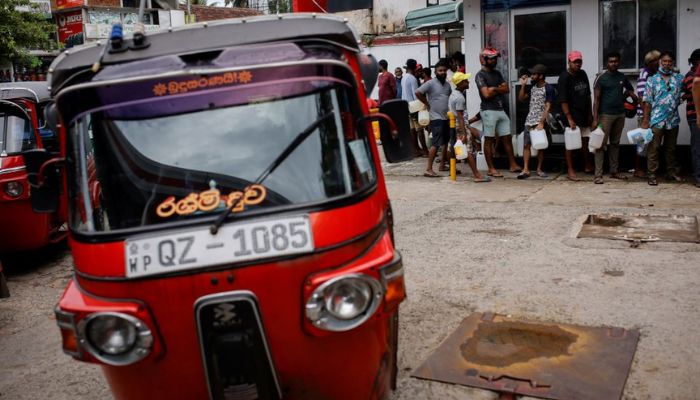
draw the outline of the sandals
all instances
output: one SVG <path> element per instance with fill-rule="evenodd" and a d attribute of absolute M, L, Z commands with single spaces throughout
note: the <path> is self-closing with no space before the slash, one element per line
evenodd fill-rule
<path fill-rule="evenodd" d="M 498 172 L 492 173 L 487 173 L 487 176 L 494 177 L 503 177 L 503 174 L 497 171 Z"/>
<path fill-rule="evenodd" d="M 530 173 L 528 172 L 521 172 L 521 173 L 517 175 L 517 179 L 522 180 L 526 179 L 530 177 Z"/>
<path fill-rule="evenodd" d="M 670 175 L 665 178 L 670 181 L 681 182 L 685 182 L 685 179 L 677 175 Z"/>
<path fill-rule="evenodd" d="M 441 176 L 437 174 L 433 173 L 426 172 L 422 175 L 425 177 L 432 178 L 440 178 Z"/>
<path fill-rule="evenodd" d="M 601 177 L 595 177 L 594 182 L 596 184 L 603 184 L 604 182 L 603 178 Z"/>
<path fill-rule="evenodd" d="M 542 171 L 539 171 L 535 174 L 537 174 L 537 176 L 544 179 L 544 178 L 548 178 L 549 177 L 546 173 Z"/>
<path fill-rule="evenodd" d="M 611 173 L 610 176 L 611 179 L 626 180 L 628 179 L 628 177 L 620 174 L 618 173 Z"/>
<path fill-rule="evenodd" d="M 657 178 L 651 177 L 648 180 L 648 185 L 653 186 L 657 186 L 658 184 L 658 183 L 656 179 Z"/>
<path fill-rule="evenodd" d="M 576 176 L 567 175 L 567 179 L 574 182 L 578 182 L 582 180 Z"/>
<path fill-rule="evenodd" d="M 478 183 L 482 183 L 491 182 L 491 180 L 488 176 L 479 179 L 475 178 L 474 177 L 473 182 Z"/>

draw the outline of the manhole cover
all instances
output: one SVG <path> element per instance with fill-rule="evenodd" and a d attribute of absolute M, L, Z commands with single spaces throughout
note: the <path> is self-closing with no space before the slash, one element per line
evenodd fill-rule
<path fill-rule="evenodd" d="M 492 390 L 503 393 L 509 393 L 550 399 L 605 400 L 619 399 L 622 394 L 639 338 L 639 331 L 605 327 L 586 327 L 558 324 L 540 324 L 513 320 L 501 315 L 474 313 L 463 320 L 459 328 L 413 373 L 413 377 Z"/>
<path fill-rule="evenodd" d="M 698 222 L 696 216 L 672 215 L 626 215 L 604 214 L 592 214 L 587 217 L 578 234 L 577 238 L 596 238 L 647 241 L 659 241 L 682 242 L 700 243 L 700 237 L 698 231 Z"/>

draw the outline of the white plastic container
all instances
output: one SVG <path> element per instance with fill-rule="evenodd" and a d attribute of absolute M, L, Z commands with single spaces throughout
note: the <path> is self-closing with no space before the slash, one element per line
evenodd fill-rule
<path fill-rule="evenodd" d="M 421 126 L 428 126 L 430 122 L 430 118 L 429 113 L 427 110 L 420 110 L 418 113 L 418 121 Z"/>
<path fill-rule="evenodd" d="M 513 138 L 513 142 L 515 156 L 520 157 L 524 156 L 524 133 L 520 133 Z"/>
<path fill-rule="evenodd" d="M 566 150 L 576 150 L 582 148 L 582 143 L 581 132 L 579 127 L 573 130 L 571 128 L 567 127 L 564 134 L 565 142 L 565 146 Z"/>
<path fill-rule="evenodd" d="M 531 130 L 530 135 L 531 147 L 537 150 L 543 150 L 547 148 L 549 144 L 547 138 L 545 130 Z"/>
<path fill-rule="evenodd" d="M 531 146 L 530 149 L 530 156 L 532 157 L 536 157 L 538 153 L 538 150 Z"/>
<path fill-rule="evenodd" d="M 634 144 L 643 142 L 644 141 L 643 134 L 644 129 L 640 128 L 636 128 L 638 129 L 633 129 L 627 132 L 627 138 L 630 144 Z"/>
<path fill-rule="evenodd" d="M 478 151 L 476 157 L 477 165 L 477 169 L 481 171 L 488 171 L 488 165 L 486 161 L 485 156 L 483 151 Z"/>
<path fill-rule="evenodd" d="M 461 140 L 457 140 L 454 145 L 455 158 L 458 160 L 463 160 L 467 158 L 468 156 L 467 151 L 467 147 Z"/>
<path fill-rule="evenodd" d="M 589 150 L 591 149 L 596 150 L 600 149 L 603 145 L 604 137 L 605 139 L 605 134 L 603 130 L 599 127 L 598 128 L 591 132 L 589 140 Z"/>
<path fill-rule="evenodd" d="M 419 100 L 415 100 L 408 103 L 409 111 L 411 113 L 415 113 L 425 109 L 425 104 Z"/>

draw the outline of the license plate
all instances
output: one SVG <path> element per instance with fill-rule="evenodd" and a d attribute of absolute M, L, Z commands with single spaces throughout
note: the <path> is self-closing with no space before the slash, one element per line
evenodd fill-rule
<path fill-rule="evenodd" d="M 308 215 L 237 223 L 223 226 L 215 236 L 211 234 L 208 226 L 182 232 L 127 240 L 125 243 L 126 277 L 133 278 L 167 273 L 216 265 L 227 264 L 310 252 L 314 250 L 313 238 Z"/>

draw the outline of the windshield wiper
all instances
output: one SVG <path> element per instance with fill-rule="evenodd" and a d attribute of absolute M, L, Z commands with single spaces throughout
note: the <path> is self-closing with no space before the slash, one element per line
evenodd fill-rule
<path fill-rule="evenodd" d="M 321 123 L 334 116 L 334 112 L 331 111 L 321 116 L 313 122 L 301 132 L 294 139 L 280 154 L 269 166 L 265 168 L 261 174 L 252 184 L 260 184 L 282 164 L 296 149 L 300 145 L 314 132 Z M 246 197 L 241 195 L 233 204 L 224 211 L 221 214 L 210 228 L 211 235 L 216 235 L 218 232 L 221 226 L 229 216 L 234 208 Z"/>

